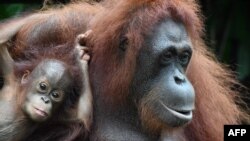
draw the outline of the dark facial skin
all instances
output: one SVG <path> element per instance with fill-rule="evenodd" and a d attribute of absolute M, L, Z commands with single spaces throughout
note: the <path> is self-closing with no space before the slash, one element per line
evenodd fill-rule
<path fill-rule="evenodd" d="M 53 112 L 57 110 L 57 108 L 64 100 L 66 96 L 66 93 L 70 86 L 71 78 L 68 71 L 65 67 L 65 66 L 62 62 L 55 60 L 45 60 L 36 67 L 32 72 L 28 78 L 23 78 L 22 83 L 29 83 L 29 87 L 27 92 L 27 96 L 23 106 L 23 110 L 30 119 L 36 122 L 41 122 L 45 121 L 53 115 Z"/>
<path fill-rule="evenodd" d="M 88 62 L 90 58 L 87 47 L 83 46 L 86 37 L 91 33 L 86 31 L 86 34 L 81 34 L 77 36 L 74 52 L 79 57 L 76 63 L 78 63 L 79 70 L 74 70 L 77 77 L 72 77 L 72 73 L 68 73 L 72 70 L 67 61 L 63 62 L 59 60 L 41 58 L 41 62 L 33 69 L 31 73 L 27 70 L 19 71 L 21 72 L 26 71 L 21 80 L 21 84 L 19 83 L 20 78 L 15 76 L 14 71 L 14 62 L 8 51 L 7 41 L 3 40 L 0 36 L 0 74 L 4 81 L 3 88 L 0 89 L 0 141 L 19 141 L 23 140 L 27 141 L 42 140 L 44 141 L 72 139 L 72 132 L 81 130 L 77 136 L 82 137 L 83 139 L 87 138 L 87 131 L 89 131 L 92 123 L 92 95 L 88 75 Z M 82 79 L 82 84 L 79 80 L 79 87 L 71 84 L 75 83 L 73 79 Z M 78 94 L 73 92 L 75 88 L 79 90 L 79 99 L 76 99 Z M 10 35 L 15 35 L 12 33 L 6 33 Z M 67 59 L 74 59 L 70 57 Z M 75 105 L 71 105 L 75 102 Z M 75 132 L 73 136 L 76 136 Z"/>
<path fill-rule="evenodd" d="M 135 93 L 141 94 L 137 98 L 141 102 L 142 106 L 148 105 L 147 106 L 153 114 L 167 125 L 171 127 L 180 126 L 188 122 L 192 119 L 192 110 L 194 110 L 194 103 L 195 99 L 194 90 L 191 84 L 187 78 L 185 72 L 192 54 L 192 46 L 184 26 L 182 24 L 169 19 L 168 19 L 157 26 L 152 36 L 148 38 L 148 42 L 147 44 L 150 48 L 143 50 L 140 54 L 138 58 L 138 64 L 136 76 L 134 80 L 134 84 L 136 84 Z"/>
<path fill-rule="evenodd" d="M 97 129 L 93 131 L 93 134 L 90 140 L 103 140 L 107 141 L 114 140 L 136 141 L 157 140 L 160 138 L 169 139 L 172 137 L 159 137 L 159 135 L 153 135 L 150 128 L 155 128 L 154 125 L 157 120 L 162 127 L 160 130 L 164 131 L 165 127 L 170 128 L 183 126 L 192 119 L 192 112 L 194 109 L 195 94 L 192 86 L 185 74 L 189 62 L 192 54 L 192 45 L 187 34 L 187 32 L 183 25 L 170 19 L 167 19 L 156 26 L 151 35 L 144 38 L 146 42 L 138 54 L 136 61 L 136 67 L 129 97 L 129 104 L 117 111 L 108 111 L 106 105 L 97 107 L 103 103 L 97 99 L 96 124 Z M 145 125 L 146 127 L 150 131 L 145 133 Z M 151 120 L 153 120 L 153 123 L 147 122 Z"/>

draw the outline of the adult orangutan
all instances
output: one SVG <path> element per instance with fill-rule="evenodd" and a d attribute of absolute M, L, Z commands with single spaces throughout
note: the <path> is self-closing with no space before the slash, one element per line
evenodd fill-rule
<path fill-rule="evenodd" d="M 238 124 L 240 119 L 244 115 L 234 102 L 237 92 L 230 89 L 236 82 L 232 77 L 230 72 L 226 71 L 214 58 L 212 54 L 206 49 L 202 37 L 203 25 L 198 5 L 194 0 L 122 0 L 116 3 L 107 0 L 109 8 L 100 8 L 92 21 L 89 26 L 93 30 L 93 34 L 88 42 L 89 47 L 92 47 L 92 58 L 90 64 L 90 81 L 93 87 L 94 101 L 94 124 L 91 133 L 90 140 L 106 141 L 115 140 L 135 141 L 146 140 L 166 140 L 209 141 L 221 141 L 223 138 L 223 124 Z M 85 18 L 84 13 L 92 10 L 80 8 L 81 4 L 76 4 L 57 13 L 59 15 L 67 15 L 67 12 L 75 14 L 65 17 L 74 21 L 64 31 L 68 34 L 64 34 L 67 41 L 67 36 L 72 37 L 68 29 L 73 28 L 72 32 L 77 30 L 85 24 L 75 24 Z M 46 42 L 46 32 L 38 36 L 34 36 L 27 31 L 36 29 L 32 22 L 20 31 L 16 39 L 28 38 L 39 43 Z M 46 139 L 46 129 L 33 134 L 29 139 Z M 22 46 L 11 52 L 15 58 L 22 58 L 20 54 L 25 53 L 26 48 Z M 48 23 L 46 24 L 37 24 L 45 26 L 38 26 L 40 30 L 48 28 L 52 29 L 58 26 Z M 63 129 L 50 128 L 49 131 L 56 131 L 63 133 Z M 34 42 L 27 42 L 29 46 Z M 66 25 L 62 21 L 60 25 Z"/>
<path fill-rule="evenodd" d="M 94 123 L 91 135 L 90 140 L 103 141 L 137 141 L 154 140 L 223 141 L 223 125 L 228 124 L 240 124 L 240 118 L 246 117 L 236 103 L 235 97 L 238 93 L 230 88 L 236 83 L 230 72 L 215 60 L 213 55 L 207 50 L 203 40 L 203 25 L 198 4 L 193 0 L 121 0 L 95 17 L 94 21 L 90 27 L 93 31 L 89 44 L 92 48 L 92 59 L 90 63 L 90 78 L 93 89 L 94 97 Z"/>

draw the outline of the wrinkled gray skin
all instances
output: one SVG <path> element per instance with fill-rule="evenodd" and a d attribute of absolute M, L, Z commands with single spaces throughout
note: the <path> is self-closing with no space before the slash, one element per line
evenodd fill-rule
<path fill-rule="evenodd" d="M 103 103 L 103 101 L 96 98 L 95 122 L 92 135 L 90 140 L 113 141 L 137 141 L 174 140 L 178 140 L 175 137 L 165 133 L 163 128 L 161 137 L 153 135 L 144 131 L 140 120 L 138 108 L 139 103 L 146 99 L 149 100 L 146 102 L 148 107 L 154 116 L 160 119 L 165 126 L 169 128 L 180 127 L 188 123 L 192 118 L 192 112 L 194 109 L 195 95 L 193 87 L 187 78 L 185 72 L 192 54 L 192 45 L 186 30 L 183 24 L 174 21 L 170 19 L 167 19 L 155 27 L 152 35 L 145 37 L 147 46 L 143 47 L 140 51 L 137 57 L 137 64 L 133 81 L 129 96 L 129 101 L 126 106 L 117 108 L 120 110 L 109 110 L 111 109 L 115 109 L 107 104 Z M 98 91 L 98 87 L 92 89 Z"/>

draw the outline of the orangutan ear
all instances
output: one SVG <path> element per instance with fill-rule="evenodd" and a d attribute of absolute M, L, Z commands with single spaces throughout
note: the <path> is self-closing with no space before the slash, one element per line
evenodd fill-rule
<path fill-rule="evenodd" d="M 28 82 L 28 79 L 30 75 L 30 71 L 28 70 L 26 70 L 22 77 L 21 82 L 21 84 L 24 84 Z"/>

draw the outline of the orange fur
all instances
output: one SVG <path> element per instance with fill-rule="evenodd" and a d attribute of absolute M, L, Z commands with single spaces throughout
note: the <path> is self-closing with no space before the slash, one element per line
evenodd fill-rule
<path fill-rule="evenodd" d="M 47 10 L 28 15 L 19 19 L 15 19 L 6 24 L 4 22 L 0 27 L 0 28 L 7 29 L 12 29 L 7 25 L 10 23 L 17 26 L 13 26 L 14 30 L 9 30 L 11 33 L 0 33 L 0 42 L 8 40 L 8 47 L 15 62 L 14 72 L 17 79 L 17 83 L 19 84 L 25 71 L 32 71 L 38 63 L 39 64 L 45 58 L 50 58 L 59 60 L 67 64 L 67 66 L 74 79 L 72 83 L 73 87 L 69 94 L 72 94 L 62 106 L 60 111 L 56 113 L 50 121 L 35 130 L 26 140 L 63 140 L 68 141 L 75 140 L 79 137 L 86 140 L 92 121 L 92 99 L 90 91 L 87 95 L 82 96 L 82 93 L 90 87 L 83 84 L 84 79 L 81 67 L 84 67 L 79 64 L 78 55 L 75 51 L 75 40 L 78 34 L 86 32 L 88 25 L 92 18 L 101 8 L 100 6 L 83 3 L 78 4 L 71 4 L 62 8 Z M 20 90 L 19 96 L 17 98 L 17 109 L 21 112 L 20 106 L 24 101 L 26 93 L 21 90 L 27 86 L 23 86 Z M 81 113 L 77 113 L 78 108 L 82 109 Z M 78 104 L 79 97 L 82 103 Z M 9 38 L 5 39 L 7 34 Z M 49 130 L 48 127 L 54 127 Z M 8 96 L 13 96 L 8 93 Z M 31 129 L 25 128 L 29 131 Z M 83 72 L 87 73 L 86 70 Z"/>
<path fill-rule="evenodd" d="M 93 34 L 88 45 L 92 46 L 93 57 L 90 64 L 90 77 L 93 86 L 100 87 L 100 91 L 97 91 L 98 98 L 118 109 L 128 101 L 129 95 L 129 90 L 134 74 L 138 52 L 146 45 L 143 36 L 152 34 L 152 30 L 158 23 L 167 18 L 172 18 L 184 24 L 191 38 L 193 46 L 193 56 L 187 71 L 188 78 L 193 84 L 196 94 L 196 107 L 193 121 L 187 126 L 182 128 L 177 135 L 188 141 L 223 141 L 223 125 L 228 124 L 238 124 L 241 117 L 246 117 L 235 103 L 235 97 L 239 94 L 231 89 L 237 82 L 232 76 L 221 64 L 216 61 L 211 53 L 207 50 L 203 40 L 204 33 L 202 17 L 199 6 L 195 0 L 121 0 L 123 1 L 108 2 L 104 4 L 106 7 L 89 8 L 81 4 L 72 4 L 62 9 L 50 10 L 37 14 L 41 17 L 27 25 L 18 33 L 17 38 L 25 40 L 31 28 L 34 25 L 50 20 L 58 20 L 60 28 L 55 31 L 60 33 L 60 37 L 66 40 L 71 40 L 75 37 L 73 32 L 79 32 L 87 28 L 93 29 Z M 146 107 L 140 107 L 141 115 L 149 118 L 141 118 L 147 131 L 158 132 L 167 127 L 162 126 L 158 120 L 148 116 L 150 113 Z M 123 60 L 118 51 L 119 41 L 122 36 L 126 36 L 129 40 L 129 46 Z M 16 50 L 13 51 L 14 57 L 18 58 L 28 43 L 18 42 Z M 84 13 L 89 13 L 90 17 L 86 18 Z M 86 21 L 88 26 L 80 27 Z M 44 42 L 38 37 L 33 37 L 38 39 L 37 41 Z M 78 22 L 72 24 L 72 19 Z M 51 28 L 58 29 L 53 24 Z"/>
<path fill-rule="evenodd" d="M 180 132 L 180 136 L 191 141 L 195 140 L 200 141 L 223 141 L 223 125 L 228 124 L 240 124 L 240 118 L 245 116 L 235 102 L 235 96 L 239 93 L 231 89 L 237 82 L 232 76 L 232 74 L 228 71 L 219 63 L 218 63 L 207 49 L 202 38 L 203 36 L 203 25 L 202 16 L 200 13 L 199 5 L 193 0 L 126 0 L 119 1 L 117 5 L 99 14 L 93 22 L 91 27 L 94 34 L 90 41 L 93 48 L 93 56 L 90 68 L 91 77 L 106 85 L 100 85 L 101 88 L 99 97 L 108 103 L 112 103 L 117 108 L 127 101 L 129 94 L 128 90 L 131 84 L 135 69 L 136 57 L 141 48 L 146 46 L 143 36 L 150 35 L 153 28 L 162 20 L 168 18 L 172 18 L 183 23 L 187 29 L 193 45 L 193 56 L 187 71 L 188 77 L 195 88 L 196 96 L 196 107 L 193 121 L 188 126 L 184 128 L 184 132 Z M 158 120 L 151 117 L 145 118 L 146 115 L 150 115 L 150 111 L 144 107 L 140 107 L 144 124 L 149 131 L 158 132 L 162 127 Z M 126 36 L 129 41 L 129 45 L 123 61 L 117 52 L 119 44 L 119 40 L 122 36 Z"/>

